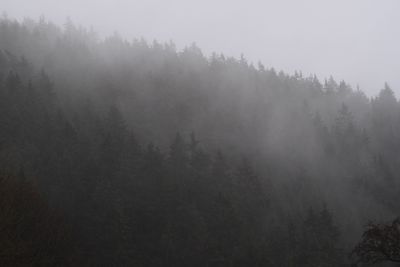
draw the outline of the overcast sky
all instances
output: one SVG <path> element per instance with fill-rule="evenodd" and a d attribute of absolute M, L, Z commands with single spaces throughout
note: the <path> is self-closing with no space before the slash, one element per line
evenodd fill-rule
<path fill-rule="evenodd" d="M 195 42 L 207 55 L 214 51 L 229 56 L 239 57 L 241 53 L 253 63 L 260 61 L 267 67 L 272 67 L 292 73 L 296 70 L 301 70 L 305 74 L 316 73 L 321 79 L 332 74 L 337 81 L 343 79 L 355 87 L 357 83 L 369 95 L 375 95 L 386 80 L 400 97 L 400 0 L 278 0 L 249 0 L 245 1 L 221 0 L 99 0 L 0 0 L 0 11 L 5 11 L 9 17 L 20 19 L 24 17 L 37 18 L 41 15 L 58 24 L 63 24 L 68 16 L 78 25 L 91 26 L 103 36 L 117 32 L 128 39 L 143 37 L 150 41 L 156 39 L 163 42 L 173 40 L 179 48 Z"/>

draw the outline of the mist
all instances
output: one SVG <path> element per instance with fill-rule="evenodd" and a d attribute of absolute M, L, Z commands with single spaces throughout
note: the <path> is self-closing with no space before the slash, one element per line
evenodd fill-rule
<path fill-rule="evenodd" d="M 400 103 L 397 97 L 399 63 L 397 1 L 324 2 L 319 1 L 230 3 L 226 1 L 194 3 L 179 1 L 161 2 L 95 1 L 35 2 L 11 1 L 0 6 L 5 13 L 0 18 L 0 266 L 305 266 L 395 266 L 400 260 Z"/>
<path fill-rule="evenodd" d="M 400 3 L 395 0 L 376 1 L 372 0 L 341 1 L 322 1 L 314 0 L 300 1 L 208 1 L 136 1 L 119 0 L 113 1 L 78 0 L 62 1 L 39 0 L 34 2 L 23 0 L 2 0 L 0 10 L 8 13 L 10 17 L 20 19 L 26 17 L 37 18 L 42 15 L 59 25 L 63 25 L 69 16 L 76 24 L 94 28 L 102 37 L 110 35 L 115 31 L 128 40 L 143 37 L 150 42 L 155 39 L 161 42 L 173 40 L 179 49 L 194 42 L 209 56 L 212 52 L 222 53 L 227 56 L 239 57 L 242 53 L 247 59 L 255 64 L 260 61 L 266 66 L 287 72 L 302 71 L 304 75 L 317 74 L 320 79 L 328 78 L 332 75 L 337 80 L 346 80 L 354 89 L 358 85 L 369 96 L 377 95 L 384 82 L 388 82 L 394 89 L 397 95 L 400 87 L 399 71 L 400 67 L 399 59 L 400 33 L 398 12 L 400 8 Z"/>

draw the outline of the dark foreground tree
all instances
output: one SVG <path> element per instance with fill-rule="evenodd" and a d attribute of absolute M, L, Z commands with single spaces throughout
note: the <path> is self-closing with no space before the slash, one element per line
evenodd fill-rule
<path fill-rule="evenodd" d="M 71 265 L 71 257 L 70 234 L 66 230 L 67 228 L 61 216 L 58 216 L 46 203 L 40 195 L 34 188 L 25 178 L 23 174 L 18 176 L 0 175 L 0 266 L 67 266 Z"/>
<path fill-rule="evenodd" d="M 398 218 L 389 224 L 376 224 L 370 223 L 364 233 L 363 233 L 361 241 L 357 244 L 352 253 L 355 259 L 354 262 L 354 267 L 361 263 L 367 263 L 391 262 L 400 263 L 400 219 Z"/>

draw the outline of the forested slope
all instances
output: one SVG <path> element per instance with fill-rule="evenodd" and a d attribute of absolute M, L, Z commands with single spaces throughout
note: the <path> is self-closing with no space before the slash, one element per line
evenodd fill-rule
<path fill-rule="evenodd" d="M 0 237 L 15 245 L 2 247 L 0 262 L 9 265 L 27 265 L 34 260 L 37 265 L 131 266 L 342 266 L 349 262 L 347 257 L 368 220 L 391 220 L 400 209 L 400 138 L 400 105 L 387 83 L 376 97 L 369 98 L 360 90 L 331 78 L 321 81 L 314 75 L 305 76 L 300 72 L 290 75 L 259 64 L 255 67 L 243 58 L 237 59 L 214 54 L 207 58 L 194 44 L 178 52 L 173 44 L 148 43 L 143 40 L 127 41 L 117 35 L 102 40 L 92 31 L 77 27 L 69 21 L 61 28 L 43 19 L 18 22 L 2 17 L 0 24 L 0 164 L 2 189 L 9 193 L 1 195 L 0 205 L 5 212 L 0 223 Z M 9 228 L 10 224 L 32 225 L 37 228 Z M 24 208 L 6 211 L 19 201 Z M 29 235 L 42 231 L 39 237 Z"/>

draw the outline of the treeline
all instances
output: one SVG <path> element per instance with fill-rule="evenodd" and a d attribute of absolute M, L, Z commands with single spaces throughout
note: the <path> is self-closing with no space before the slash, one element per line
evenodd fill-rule
<path fill-rule="evenodd" d="M 100 41 L 93 32 L 74 26 L 69 20 L 62 29 L 44 20 L 18 22 L 3 18 L 0 23 L 0 163 L 4 186 L 9 193 L 1 196 L 2 210 L 10 209 L 12 199 L 26 196 L 26 207 L 4 215 L 13 224 L 32 225 L 41 229 L 0 226 L 2 239 L 15 243 L 12 251 L 2 247 L 0 259 L 4 265 L 29 265 L 26 257 L 39 265 L 130 266 L 342 266 L 348 263 L 348 255 L 368 220 L 392 218 L 399 209 L 399 162 L 400 106 L 388 84 L 377 97 L 370 99 L 344 82 L 337 83 L 332 77 L 321 83 L 315 76 L 305 77 L 300 73 L 290 75 L 250 64 L 244 58 L 236 59 L 214 54 L 207 59 L 195 45 L 178 52 L 173 44 L 148 43 L 142 40 L 126 41 L 117 35 Z"/>

